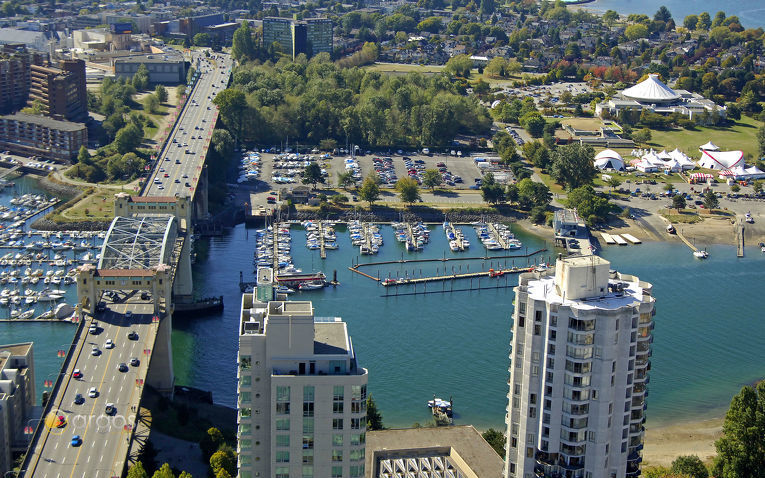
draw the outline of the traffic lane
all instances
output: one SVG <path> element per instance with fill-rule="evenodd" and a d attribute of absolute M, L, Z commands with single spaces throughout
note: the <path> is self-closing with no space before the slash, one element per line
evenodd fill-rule
<path fill-rule="evenodd" d="M 88 476 L 92 476 L 92 464 L 94 457 L 98 457 L 99 462 L 104 462 L 103 456 L 108 457 L 109 444 L 104 442 L 113 440 L 103 437 L 87 447 L 88 453 L 82 456 L 82 446 L 88 445 L 89 440 L 85 434 L 94 421 L 99 433 L 118 433 L 122 431 L 122 427 L 105 418 L 104 411 L 107 403 L 116 403 L 118 414 L 121 408 L 127 411 L 131 405 L 131 397 L 126 392 L 135 382 L 130 373 L 117 372 L 117 363 L 130 361 L 128 357 L 138 355 L 141 349 L 138 341 L 128 341 L 126 332 L 131 326 L 143 330 L 144 337 L 150 326 L 150 319 L 144 320 L 142 324 L 130 324 L 126 322 L 122 313 L 125 309 L 121 306 L 118 312 L 107 312 L 103 317 L 104 337 L 109 334 L 116 346 L 111 349 L 102 349 L 102 355 L 92 356 L 89 348 L 83 350 L 83 354 L 77 361 L 77 366 L 84 373 L 81 381 L 65 394 L 61 409 L 69 418 L 65 431 L 50 437 L 46 444 L 44 458 L 50 459 L 39 462 L 44 465 L 35 475 L 46 473 L 45 467 L 51 468 L 72 466 L 73 474 L 75 467 L 88 466 Z M 81 393 L 87 397 L 87 390 L 92 386 L 96 386 L 100 393 L 95 399 L 86 398 L 83 405 L 73 405 L 75 393 Z M 80 434 L 83 439 L 83 445 L 79 447 L 71 447 L 71 437 L 75 434 Z M 90 409 L 78 410 L 73 408 L 89 405 Z M 99 340 L 89 340 L 87 345 L 98 344 Z M 67 402 L 72 404 L 72 410 L 64 409 Z M 124 343 L 117 337 L 124 331 Z M 47 450 L 53 450 L 49 457 Z M 114 368 L 110 374 L 109 368 Z"/>

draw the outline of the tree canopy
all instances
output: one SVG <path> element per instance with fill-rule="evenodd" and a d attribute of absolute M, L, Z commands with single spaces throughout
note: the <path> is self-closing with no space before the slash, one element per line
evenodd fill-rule
<path fill-rule="evenodd" d="M 412 204 L 420 198 L 419 188 L 417 181 L 409 177 L 400 178 L 396 183 L 395 188 L 399 193 L 401 201 L 408 204 Z"/>
<path fill-rule="evenodd" d="M 370 208 L 372 204 L 379 199 L 380 195 L 380 190 L 378 182 L 374 176 L 370 175 L 364 179 L 361 187 L 358 192 L 361 200 L 368 202 Z"/>
<path fill-rule="evenodd" d="M 440 186 L 443 182 L 443 178 L 441 174 L 438 170 L 434 169 L 426 169 L 423 174 L 422 182 L 423 186 L 431 189 L 431 191 L 434 191 L 436 187 Z"/>
<path fill-rule="evenodd" d="M 714 443 L 718 454 L 713 467 L 713 475 L 718 478 L 765 478 L 765 381 L 760 381 L 756 387 L 746 386 L 732 399 L 729 409 L 726 414 L 723 426 L 723 436 Z"/>
<path fill-rule="evenodd" d="M 380 430 L 384 429 L 383 420 L 381 414 L 377 408 L 376 403 L 373 398 L 372 394 L 369 394 L 367 398 L 367 430 L 369 431 Z"/>
<path fill-rule="evenodd" d="M 315 190 L 317 183 L 324 183 L 325 179 L 322 173 L 321 168 L 318 163 L 312 162 L 305 168 L 302 174 L 302 180 L 303 184 L 311 184 Z"/>
<path fill-rule="evenodd" d="M 612 209 L 612 205 L 607 199 L 597 195 L 593 187 L 589 184 L 576 188 L 568 193 L 567 206 L 576 210 L 580 217 L 584 218 L 588 225 L 592 226 L 597 223 L 605 222 L 608 214 Z"/>
<path fill-rule="evenodd" d="M 593 164 L 594 152 L 592 146 L 575 143 L 556 148 L 552 153 L 552 162 L 550 174 L 557 183 L 563 185 L 568 189 L 575 189 L 592 182 L 596 174 L 596 170 Z"/>

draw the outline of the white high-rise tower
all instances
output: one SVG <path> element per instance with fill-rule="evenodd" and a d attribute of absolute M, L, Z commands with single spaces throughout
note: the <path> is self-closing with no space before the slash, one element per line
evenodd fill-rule
<path fill-rule="evenodd" d="M 632 276 L 611 271 L 609 262 L 596 255 L 559 258 L 553 271 L 527 273 L 520 276 L 515 299 L 507 415 L 507 442 L 506 477 L 511 478 L 612 478 L 635 477 L 639 475 L 644 432 L 646 387 L 650 362 L 654 308 L 651 285 Z"/>

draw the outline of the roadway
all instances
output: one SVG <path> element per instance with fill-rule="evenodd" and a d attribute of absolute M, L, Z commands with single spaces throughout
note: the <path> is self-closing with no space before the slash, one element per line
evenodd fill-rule
<path fill-rule="evenodd" d="M 187 103 L 168 138 L 168 143 L 156 164 L 143 194 L 145 196 L 173 196 L 177 195 L 194 197 L 207 153 L 214 127 L 217 120 L 218 108 L 212 102 L 216 94 L 226 88 L 231 74 L 232 60 L 230 55 L 215 52 L 216 59 L 209 59 L 199 54 L 200 77 L 187 99 Z"/>
<path fill-rule="evenodd" d="M 159 324 L 152 321 L 154 302 L 142 300 L 137 293 L 123 303 L 108 303 L 106 311 L 96 314 L 99 329 L 96 335 L 87 332 L 88 322 L 76 352 L 76 357 L 65 372 L 65 377 L 51 412 L 45 419 L 45 427 L 23 476 L 46 478 L 105 478 L 121 475 L 132 435 L 124 426 L 136 424 L 134 408 L 138 410 L 142 389 L 137 380 L 145 381 L 148 370 L 150 354 Z M 116 409 L 112 416 L 106 413 L 107 403 L 113 403 Z M 81 436 L 81 445 L 73 446 L 72 439 L 75 434 Z M 92 386 L 99 392 L 94 399 L 88 393 Z M 66 423 L 59 428 L 58 415 L 65 417 Z M 84 400 L 81 404 L 75 403 L 76 394 L 81 394 Z M 114 348 L 104 347 L 108 338 L 114 342 Z M 132 331 L 137 332 L 137 339 L 131 340 L 127 335 Z M 92 347 L 97 347 L 101 353 L 92 356 Z M 83 373 L 81 378 L 74 378 L 75 369 Z M 127 364 L 127 371 L 118 370 L 121 363 Z M 129 319 L 124 314 L 128 308 L 133 312 Z M 131 365 L 131 358 L 138 358 L 138 365 Z"/>

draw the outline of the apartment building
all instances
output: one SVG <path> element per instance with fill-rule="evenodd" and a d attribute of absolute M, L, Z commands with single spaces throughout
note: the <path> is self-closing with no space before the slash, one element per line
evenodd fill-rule
<path fill-rule="evenodd" d="M 30 69 L 32 64 L 43 64 L 43 54 L 28 50 L 24 44 L 4 44 L 0 50 L 0 113 L 4 114 L 16 111 L 24 107 L 27 101 L 31 80 Z"/>
<path fill-rule="evenodd" d="M 67 59 L 59 62 L 57 67 L 51 66 L 31 65 L 31 81 L 28 100 L 28 106 L 39 104 L 43 113 L 56 119 L 78 122 L 84 122 L 88 119 L 85 62 L 81 59 Z"/>
<path fill-rule="evenodd" d="M 271 269 L 263 268 L 258 271 L 257 286 L 253 292 L 243 294 L 239 339 L 238 388 L 238 451 L 239 478 L 267 477 L 284 478 L 324 478 L 363 477 L 365 465 L 367 370 L 358 366 L 352 342 L 345 323 L 336 317 L 315 317 L 311 301 L 274 300 L 274 277 Z"/>
<path fill-rule="evenodd" d="M 644 432 L 646 387 L 650 362 L 654 309 L 651 285 L 633 276 L 611 271 L 609 262 L 596 255 L 559 258 L 554 270 L 522 274 L 515 289 L 516 299 L 510 357 L 510 376 L 506 419 L 507 435 L 506 477 L 511 478 L 563 477 L 570 478 L 619 478 L 639 476 Z"/>
<path fill-rule="evenodd" d="M 69 161 L 76 158 L 82 145 L 87 145 L 88 133 L 85 124 L 56 120 L 48 117 L 19 113 L 11 115 L 0 116 L 0 150 L 8 150 L 21 155 L 30 156 L 35 156 L 62 161 Z"/>
<path fill-rule="evenodd" d="M 267 47 L 277 41 L 282 52 L 293 57 L 303 53 L 309 58 L 321 52 L 333 53 L 333 25 L 331 19 L 321 18 L 312 18 L 301 21 L 277 17 L 266 17 L 263 21 L 263 44 Z"/>
<path fill-rule="evenodd" d="M 27 440 L 24 434 L 24 429 L 32 414 L 35 403 L 35 392 L 33 350 L 33 342 L 6 345 L 0 345 L 0 473 L 4 476 L 13 466 L 13 452 L 21 452 L 27 447 Z M 30 426 L 36 426 L 33 422 Z"/>

